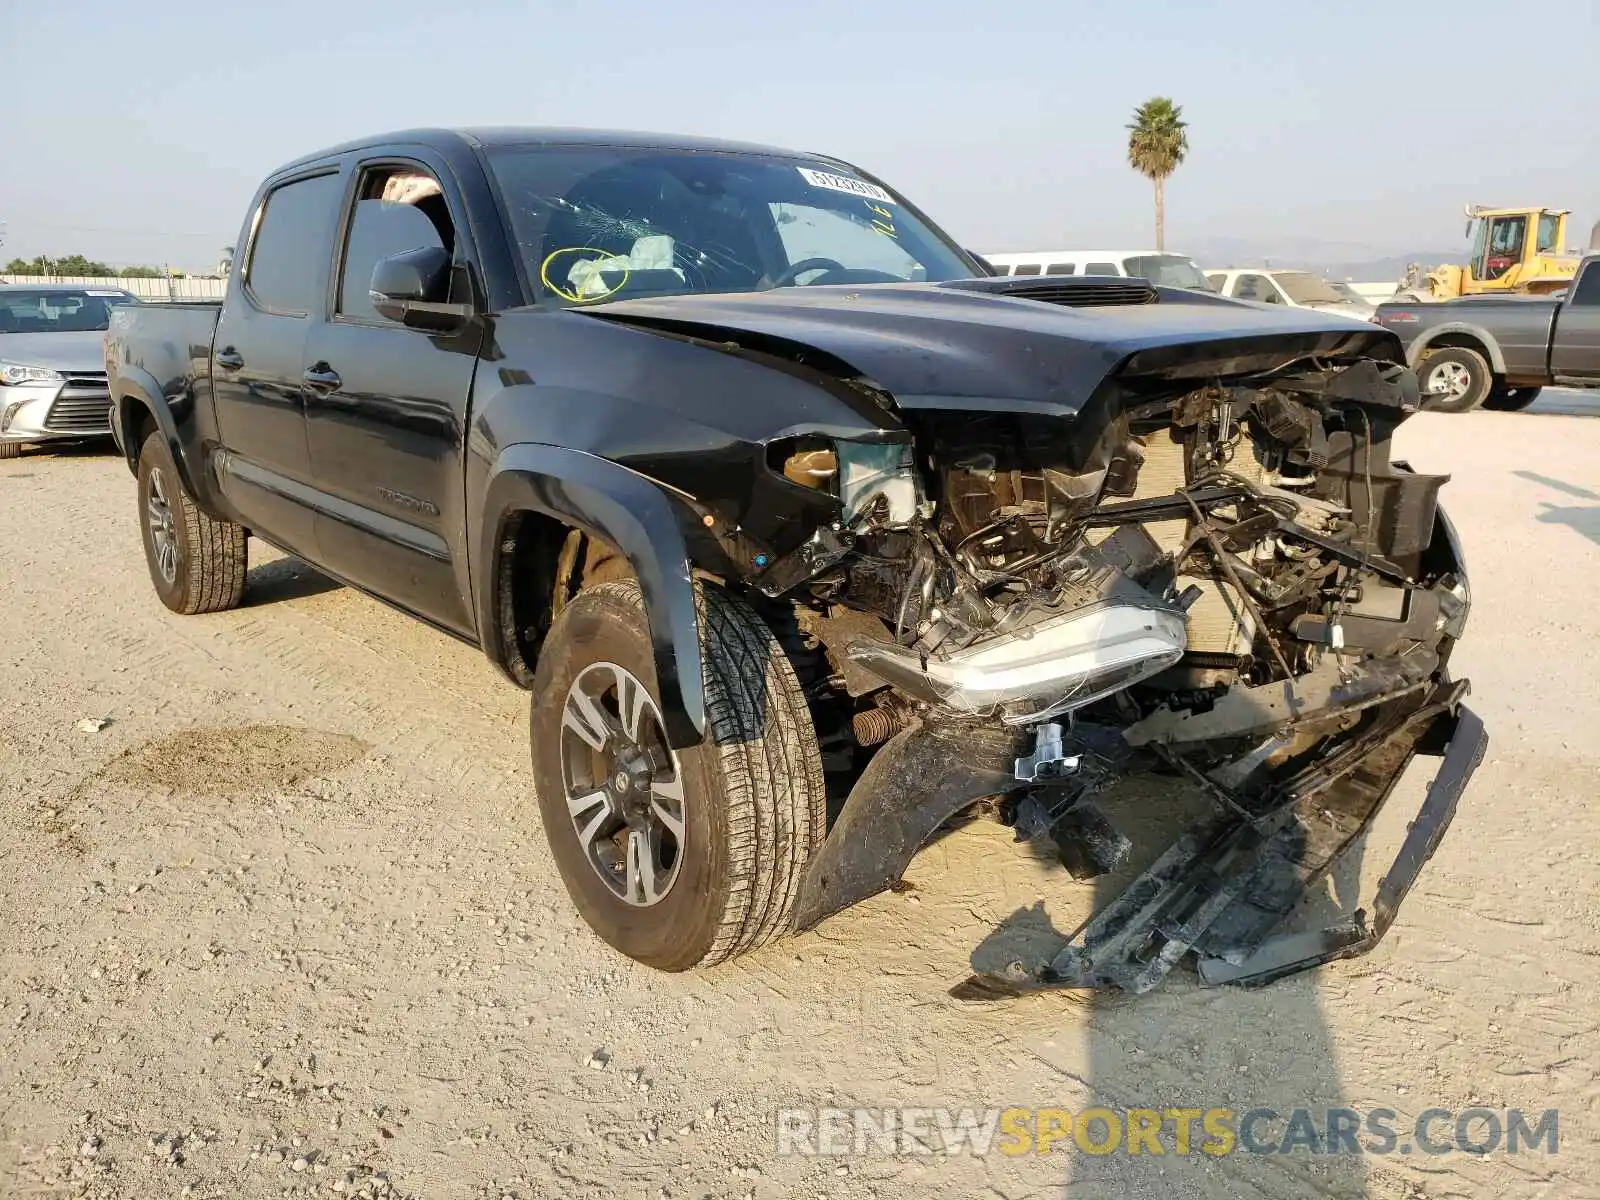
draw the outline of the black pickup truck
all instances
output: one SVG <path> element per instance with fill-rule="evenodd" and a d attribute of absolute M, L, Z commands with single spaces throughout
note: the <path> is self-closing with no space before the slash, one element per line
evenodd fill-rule
<path fill-rule="evenodd" d="M 495 130 L 393 134 L 312 154 L 271 175 L 248 208 L 236 273 L 220 308 L 172 305 L 118 312 L 105 342 L 117 438 L 136 477 L 145 550 L 156 593 L 179 614 L 227 610 L 245 591 L 248 538 L 261 538 L 481 649 L 531 700 L 532 757 L 542 822 L 572 899 L 602 938 L 642 963 L 679 970 L 741 953 L 896 883 L 918 847 L 961 814 L 992 812 L 1085 879 L 1113 867 L 1129 849 L 1094 797 L 1128 772 L 1156 765 L 1200 784 L 1217 806 L 1042 973 L 962 984 L 973 997 L 1048 986 L 1149 987 L 1192 950 L 1207 981 L 1263 980 L 1371 947 L 1443 831 L 1486 740 L 1445 666 L 1470 600 L 1455 536 L 1435 501 L 1443 480 L 1390 461 L 1390 435 L 1417 406 L 1416 384 L 1392 332 L 1297 308 L 1278 312 L 1132 279 L 995 278 L 888 185 L 834 158 L 707 141 L 573 131 Z M 1372 912 L 1308 936 L 1268 934 L 1367 823 L 1415 752 L 1446 758 Z"/>
<path fill-rule="evenodd" d="M 1585 257 L 1564 296 L 1476 296 L 1441 303 L 1391 302 L 1379 306 L 1372 320 L 1400 336 L 1418 376 L 1424 407 L 1439 411 L 1464 412 L 1480 407 L 1502 411 L 1517 411 L 1530 405 L 1545 385 L 1600 388 L 1600 256 Z"/>

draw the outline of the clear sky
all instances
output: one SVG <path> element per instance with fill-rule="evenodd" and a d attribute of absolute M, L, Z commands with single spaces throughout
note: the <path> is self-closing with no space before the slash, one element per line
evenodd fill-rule
<path fill-rule="evenodd" d="M 837 154 L 886 177 L 967 244 L 979 249 L 1148 244 L 1154 239 L 1149 185 L 1125 166 L 1125 125 L 1135 105 L 1154 94 L 1173 96 L 1190 122 L 1191 157 L 1168 185 L 1168 246 L 1232 239 L 1267 247 L 1310 238 L 1373 254 L 1462 245 L 1462 203 L 1558 205 L 1576 210 L 1568 242 L 1583 243 L 1600 212 L 1600 12 L 1597 0 L 1313 2 L 845 0 L 776 3 L 747 0 L 0 0 L 0 44 L 7 96 L 0 122 L 0 258 L 77 252 L 110 261 L 206 266 L 233 240 L 257 180 L 281 161 L 358 135 L 419 125 L 544 124 L 634 128 L 730 137 Z"/>

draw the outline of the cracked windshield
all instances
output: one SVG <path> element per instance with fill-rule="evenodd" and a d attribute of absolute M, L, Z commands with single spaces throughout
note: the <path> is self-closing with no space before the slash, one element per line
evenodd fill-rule
<path fill-rule="evenodd" d="M 762 156 L 520 147 L 490 155 L 525 269 L 547 302 L 574 305 L 649 296 L 760 291 L 779 287 L 920 282 L 972 277 L 979 273 L 954 246 L 889 191 L 835 165 Z"/>

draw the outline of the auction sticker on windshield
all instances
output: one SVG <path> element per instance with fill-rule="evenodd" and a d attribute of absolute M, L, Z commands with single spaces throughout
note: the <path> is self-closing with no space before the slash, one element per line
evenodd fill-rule
<path fill-rule="evenodd" d="M 892 204 L 893 198 L 881 187 L 856 179 L 809 168 L 799 167 L 798 172 L 812 185 Z"/>

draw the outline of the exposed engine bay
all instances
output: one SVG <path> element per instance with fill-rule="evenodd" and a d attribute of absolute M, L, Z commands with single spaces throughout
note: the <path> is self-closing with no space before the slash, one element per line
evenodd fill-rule
<path fill-rule="evenodd" d="M 1440 638 L 1457 632 L 1467 599 L 1462 580 L 1428 560 L 1441 479 L 1394 468 L 1387 449 L 1398 413 L 1337 397 L 1350 374 L 1378 375 L 1364 364 L 1243 384 L 1213 385 L 1130 405 L 1085 445 L 1073 427 L 1020 415 L 926 414 L 914 424 L 914 441 L 847 450 L 798 447 L 785 462 L 789 476 L 836 482 L 846 517 L 841 529 L 822 531 L 797 559 L 815 572 L 803 581 L 807 601 L 819 611 L 852 610 L 877 622 L 847 621 L 848 633 L 816 624 L 846 687 L 857 697 L 887 685 L 894 693 L 879 700 L 1032 724 L 1108 702 L 1122 725 L 1159 711 L 1203 713 L 1232 688 L 1300 678 L 1330 659 L 1356 670 L 1364 657 L 1401 658 L 1420 679 L 1438 665 Z M 762 582 L 769 594 L 788 594 L 798 583 L 780 562 Z"/>
<path fill-rule="evenodd" d="M 1470 596 L 1435 498 L 1444 480 L 1391 463 L 1389 437 L 1408 410 L 1397 370 L 1366 361 L 1296 363 L 1273 373 L 1125 397 L 1103 421 L 1070 423 L 1022 414 L 924 412 L 907 416 L 910 439 L 849 445 L 805 438 L 779 446 L 786 478 L 837 495 L 843 516 L 759 579 L 764 593 L 796 602 L 801 627 L 825 650 L 829 671 L 811 687 L 823 731 L 828 710 L 846 716 L 857 754 L 887 742 L 856 786 L 932 794 L 928 813 L 987 792 L 1005 795 L 1000 812 L 1022 838 L 1050 838 L 1074 876 L 1089 879 L 1119 864 L 1130 846 L 1092 802 L 1142 756 L 1188 778 L 1216 801 L 1220 820 L 1162 859 L 1138 892 L 1146 900 L 1033 977 L 968 984 L 973 999 L 1028 986 L 1152 986 L 1181 955 L 1195 949 L 1215 981 L 1260 981 L 1367 947 L 1383 931 L 1358 922 L 1314 945 L 1266 946 L 1267 934 L 1374 814 L 1435 717 L 1453 719 L 1463 686 L 1449 683 L 1444 662 L 1465 621 Z M 845 861 L 819 866 L 801 909 L 804 924 L 894 881 L 875 877 L 850 886 Z M 1337 835 L 1310 835 L 1295 806 L 1316 795 Z M 1354 766 L 1386 754 L 1399 765 L 1375 784 Z M 1197 891 L 1198 877 L 1225 885 Z"/>

